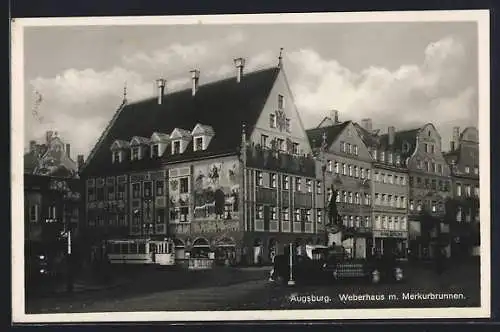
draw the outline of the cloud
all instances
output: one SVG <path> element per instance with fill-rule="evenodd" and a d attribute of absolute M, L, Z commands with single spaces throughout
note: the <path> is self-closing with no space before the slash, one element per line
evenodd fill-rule
<path fill-rule="evenodd" d="M 463 65 L 466 60 L 465 48 L 460 41 L 452 37 L 448 37 L 428 45 L 423 52 L 423 63 L 402 65 L 394 70 L 378 67 L 369 67 L 357 72 L 353 72 L 333 59 L 325 59 L 312 49 L 303 49 L 290 53 L 288 57 L 296 72 L 292 85 L 297 105 L 302 112 L 306 127 L 317 125 L 319 119 L 328 114 L 329 110 L 338 109 L 341 117 L 357 121 L 368 116 L 384 130 L 389 125 L 394 125 L 398 128 L 405 128 L 430 122 L 447 127 L 451 119 L 457 123 L 471 120 L 477 123 L 477 99 L 475 87 L 469 86 L 464 78 Z"/>
<path fill-rule="evenodd" d="M 38 140 L 43 139 L 46 130 L 57 130 L 65 141 L 72 144 L 73 155 L 82 154 L 87 156 L 123 99 L 123 88 L 127 86 L 127 98 L 130 102 L 155 96 L 156 92 L 155 80 L 159 77 L 157 68 L 165 68 L 170 71 L 161 76 L 167 78 L 167 93 L 189 87 L 190 83 L 189 71 L 192 67 L 192 59 L 197 59 L 201 74 L 201 84 L 232 75 L 236 72 L 233 64 L 224 63 L 224 59 L 216 58 L 221 54 L 244 41 L 245 37 L 240 31 L 216 39 L 187 44 L 172 44 L 164 48 L 147 52 L 140 52 L 122 58 L 123 62 L 112 68 L 99 71 L 90 68 L 81 70 L 71 69 L 66 70 L 53 77 L 37 77 L 29 82 L 28 90 L 36 90 L 42 95 L 43 99 L 37 110 L 42 118 L 41 122 L 31 115 L 30 109 L 34 108 L 34 98 L 28 97 L 31 91 L 27 91 L 27 108 L 25 123 L 25 145 L 32 139 Z M 249 58 L 247 69 L 252 70 L 269 62 L 271 58 L 270 53 L 262 53 Z M 205 73 L 202 68 L 209 68 Z M 178 68 L 183 68 L 182 74 Z"/>
<path fill-rule="evenodd" d="M 152 52 L 138 52 L 134 54 L 123 56 L 123 63 L 126 67 L 131 68 L 142 73 L 146 73 L 152 71 L 156 73 L 173 68 L 186 67 L 188 66 L 195 67 L 200 64 L 215 60 L 220 56 L 222 50 L 228 49 L 240 44 L 245 40 L 245 36 L 240 32 L 234 32 L 224 37 L 216 39 L 200 41 L 188 44 L 174 43 L 158 49 Z"/>

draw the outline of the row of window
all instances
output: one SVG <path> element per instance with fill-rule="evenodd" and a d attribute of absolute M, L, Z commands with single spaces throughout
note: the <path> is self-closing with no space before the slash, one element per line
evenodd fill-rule
<path fill-rule="evenodd" d="M 119 184 L 115 186 L 113 185 L 109 185 L 105 187 L 96 187 L 98 188 L 91 187 L 87 189 L 89 202 L 95 201 L 114 200 L 121 200 L 125 198 L 126 188 L 126 184 Z M 150 197 L 154 196 L 163 196 L 165 193 L 165 180 L 158 180 L 156 181 L 150 181 L 142 183 L 132 183 L 131 187 L 132 193 L 132 198 Z M 179 189 L 181 193 L 186 193 L 189 191 L 188 178 L 181 178 L 179 182 Z M 154 187 L 154 194 L 153 191 L 153 185 Z"/>
<path fill-rule="evenodd" d="M 377 182 L 405 186 L 406 184 L 406 177 L 404 176 L 399 176 L 395 174 L 385 173 L 380 173 L 376 171 L 374 173 L 374 181 Z"/>
<path fill-rule="evenodd" d="M 360 205 L 367 205 L 367 206 L 371 205 L 371 194 L 355 192 L 339 191 L 337 191 L 336 196 L 336 202 L 339 203 L 353 204 Z M 331 189 L 329 189 L 329 194 L 331 194 Z"/>
<path fill-rule="evenodd" d="M 399 154 L 388 151 L 379 151 L 371 148 L 370 152 L 373 159 L 378 162 L 390 164 L 398 166 L 401 164 L 401 157 Z M 408 148 L 409 150 L 409 145 Z"/>
<path fill-rule="evenodd" d="M 343 215 L 342 217 L 341 215 L 342 221 L 344 226 L 352 228 L 370 228 L 371 226 L 370 217 L 368 216 L 363 217 L 357 216 L 352 216 Z"/>
<path fill-rule="evenodd" d="M 420 187 L 423 188 L 443 191 L 445 192 L 449 192 L 450 190 L 450 181 L 446 181 L 426 178 L 416 177 L 411 176 L 410 179 L 410 186 Z"/>
<path fill-rule="evenodd" d="M 429 173 L 434 173 L 442 175 L 444 174 L 445 167 L 441 164 L 429 161 L 425 161 L 417 160 L 417 168 Z"/>
<path fill-rule="evenodd" d="M 312 209 L 302 209 L 298 208 L 293 210 L 293 219 L 295 222 L 299 222 L 303 221 L 308 222 L 313 222 L 312 215 Z M 278 219 L 278 208 L 275 206 L 269 206 L 269 219 L 277 221 Z M 264 205 L 257 204 L 256 207 L 256 219 L 265 219 L 264 209 Z M 285 207 L 281 209 L 281 216 L 283 221 L 290 221 L 290 208 Z M 321 222 L 321 210 L 317 210 L 317 221 Z"/>
<path fill-rule="evenodd" d="M 436 149 L 434 144 L 430 143 L 424 143 L 423 145 L 425 153 L 431 154 L 435 154 L 436 153 Z"/>
<path fill-rule="evenodd" d="M 145 154 L 148 152 L 146 146 L 132 146 L 130 149 L 130 160 L 133 161 L 143 159 Z M 205 141 L 206 137 L 204 136 L 195 136 L 193 139 L 193 151 L 203 151 L 206 147 Z M 155 144 L 151 144 L 149 152 L 151 158 L 155 158 L 160 157 L 163 153 L 164 147 L 162 150 L 160 142 Z M 121 163 L 124 159 L 124 150 L 117 150 L 112 152 L 112 163 Z M 182 153 L 181 148 L 181 140 L 173 140 L 171 143 L 171 154 L 176 155 Z"/>
<path fill-rule="evenodd" d="M 347 176 L 358 178 L 365 179 L 365 178 L 369 180 L 371 177 L 371 173 L 370 169 L 366 169 L 355 165 L 351 165 L 343 163 L 329 161 L 328 159 L 327 164 L 327 172 L 335 172 L 335 174 L 340 174 Z"/>
<path fill-rule="evenodd" d="M 467 197 L 471 197 L 472 195 L 472 186 L 469 184 L 463 185 L 464 191 L 463 193 L 462 190 L 462 184 L 458 183 L 456 185 L 456 194 L 459 198 L 460 197 L 463 195 L 465 195 Z M 474 195 L 475 197 L 479 197 L 480 192 L 479 190 L 479 186 L 477 185 L 475 186 L 474 187 Z"/>
<path fill-rule="evenodd" d="M 391 216 L 383 215 L 385 216 L 376 215 L 375 218 L 375 222 L 374 229 L 381 230 L 395 230 L 406 231 L 407 229 L 407 220 L 405 216 Z"/>
<path fill-rule="evenodd" d="M 398 208 L 406 208 L 406 198 L 403 196 L 399 196 L 387 194 L 375 193 L 375 204 L 378 205 L 393 207 Z"/>
<path fill-rule="evenodd" d="M 286 142 L 288 141 L 282 138 L 275 138 L 272 140 L 270 140 L 268 135 L 262 134 L 261 135 L 261 141 L 260 143 L 262 148 L 272 148 L 281 151 L 290 151 L 294 154 L 299 154 L 300 150 L 299 149 L 299 143 L 295 142 Z"/>
<path fill-rule="evenodd" d="M 30 222 L 35 223 L 40 221 L 41 208 L 39 204 L 33 204 L 29 206 L 28 217 Z M 58 213 L 56 206 L 52 205 L 51 206 L 47 206 L 45 217 L 48 221 L 55 221 L 57 218 L 57 211 Z M 71 214 L 66 217 L 74 218 L 78 218 L 79 214 L 79 210 L 78 207 L 73 207 L 71 211 Z"/>
<path fill-rule="evenodd" d="M 471 168 L 469 166 L 465 166 L 464 169 L 465 173 L 467 174 L 471 174 Z M 479 167 L 477 166 L 473 168 L 474 175 L 479 175 Z"/>
<path fill-rule="evenodd" d="M 341 141 L 340 144 L 340 150 L 341 152 L 357 156 L 359 152 L 358 146 L 356 145 Z"/>
<path fill-rule="evenodd" d="M 444 209 L 444 205 L 435 201 L 424 201 L 418 200 L 415 206 L 415 204 L 414 200 L 410 200 L 409 205 L 409 210 L 412 211 L 416 210 L 417 211 L 422 211 L 423 208 L 427 207 L 429 211 L 433 212 L 437 212 L 445 210 Z"/>

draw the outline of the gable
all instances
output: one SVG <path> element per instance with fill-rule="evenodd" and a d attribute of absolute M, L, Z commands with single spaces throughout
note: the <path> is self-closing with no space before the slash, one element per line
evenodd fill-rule
<path fill-rule="evenodd" d="M 472 143 L 479 143 L 479 134 L 477 128 L 473 127 L 467 127 L 462 133 L 460 137 L 461 142 L 462 141 L 466 141 Z"/>
<path fill-rule="evenodd" d="M 337 136 L 327 150 L 331 153 L 338 155 L 344 154 L 351 155 L 343 151 L 343 148 L 341 148 L 341 144 L 348 144 L 351 146 L 356 146 L 358 151 L 356 158 L 362 160 L 371 160 L 372 158 L 356 127 L 349 121 L 347 125 L 343 129 Z"/>
<path fill-rule="evenodd" d="M 214 135 L 214 131 L 212 127 L 207 125 L 203 125 L 199 123 L 195 126 L 195 127 L 191 133 L 192 136 L 199 136 L 203 135 L 210 136 Z"/>
<path fill-rule="evenodd" d="M 268 136 L 270 141 L 274 139 L 282 139 L 287 141 L 287 139 L 299 144 L 299 152 L 303 154 L 311 154 L 311 148 L 299 113 L 295 104 L 294 99 L 283 71 L 281 70 L 271 89 L 264 105 L 257 120 L 255 127 L 251 134 L 250 140 L 256 144 L 260 144 L 262 135 Z M 279 101 L 281 95 L 283 99 L 283 108 L 279 108 Z M 271 115 L 275 117 L 275 126 L 271 126 Z M 287 120 L 289 123 L 289 130 L 287 130 Z"/>
<path fill-rule="evenodd" d="M 180 139 L 189 139 L 191 136 L 190 132 L 184 129 L 176 128 L 175 128 L 172 133 L 170 137 L 171 140 Z"/>
<path fill-rule="evenodd" d="M 112 151 L 123 149 L 125 149 L 129 147 L 130 146 L 129 142 L 128 142 L 121 140 L 115 140 L 111 146 L 110 149 Z"/>
<path fill-rule="evenodd" d="M 335 122 L 329 117 L 325 117 L 319 124 L 317 127 L 318 128 L 328 127 L 331 126 L 335 125 Z"/>
<path fill-rule="evenodd" d="M 130 147 L 131 146 L 148 145 L 150 140 L 144 137 L 134 136 L 136 137 L 133 137 L 130 143 Z"/>
<path fill-rule="evenodd" d="M 156 143 L 168 143 L 170 139 L 170 135 L 164 133 L 154 132 L 151 137 L 151 142 Z"/>

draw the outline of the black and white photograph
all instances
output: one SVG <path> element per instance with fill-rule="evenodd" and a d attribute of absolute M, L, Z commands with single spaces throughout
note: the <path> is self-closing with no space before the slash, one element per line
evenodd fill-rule
<path fill-rule="evenodd" d="M 126 17 L 28 18 L 12 22 L 12 290 L 13 319 L 17 322 L 74 322 L 387 319 L 408 318 L 485 318 L 490 316 L 490 142 L 489 11 L 460 11 Z"/>

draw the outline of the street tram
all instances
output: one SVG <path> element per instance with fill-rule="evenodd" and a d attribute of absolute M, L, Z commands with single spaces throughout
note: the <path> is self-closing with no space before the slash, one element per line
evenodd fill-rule
<path fill-rule="evenodd" d="M 111 264 L 131 264 L 150 265 L 171 266 L 175 265 L 175 255 L 174 242 L 169 239 L 162 240 L 140 239 L 123 239 L 121 240 L 108 240 L 106 243 L 106 248 L 109 260 Z"/>

